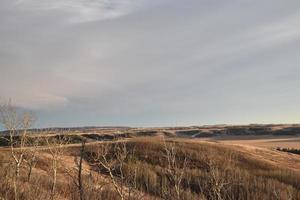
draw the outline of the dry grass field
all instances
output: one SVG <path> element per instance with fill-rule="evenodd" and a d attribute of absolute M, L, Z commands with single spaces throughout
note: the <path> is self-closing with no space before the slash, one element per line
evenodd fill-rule
<path fill-rule="evenodd" d="M 300 149 L 300 135 L 290 136 L 277 136 L 267 135 L 264 135 L 260 136 L 225 136 L 209 138 L 208 140 L 222 143 L 226 144 L 239 145 L 243 145 L 259 147 L 263 147 L 272 149 L 275 148 L 279 147 L 286 148 L 295 148 Z"/>
<path fill-rule="evenodd" d="M 225 145 L 229 148 L 242 152 L 256 159 L 262 160 L 267 162 L 273 165 L 284 167 L 296 171 L 300 171 L 300 156 L 298 155 L 286 152 L 282 152 L 277 150 L 278 147 L 283 148 L 294 148 L 299 149 L 299 142 L 297 143 L 298 138 L 291 138 L 293 137 L 285 138 L 277 138 L 267 139 L 264 137 L 251 137 L 243 138 L 239 137 L 237 138 L 231 137 L 231 138 L 212 140 L 212 142 Z"/>
<path fill-rule="evenodd" d="M 105 200 L 120 199 L 180 199 L 184 200 L 197 199 L 209 200 L 234 199 L 260 199 L 265 200 L 281 199 L 285 200 L 300 199 L 300 155 L 278 151 L 271 146 L 263 146 L 273 140 L 280 141 L 293 140 L 285 137 L 269 139 L 261 137 L 256 137 L 240 138 L 242 137 L 200 139 L 165 137 L 161 135 L 149 136 L 134 137 L 112 141 L 102 141 L 87 143 L 82 154 L 80 143 L 60 146 L 52 146 L 49 150 L 47 146 L 38 146 L 36 154 L 36 162 L 33 167 L 30 179 L 28 179 L 29 166 L 24 162 L 20 169 L 20 176 L 17 181 L 17 199 L 101 199 Z M 14 192 L 14 165 L 9 148 L 4 147 L 0 149 L 0 166 L 1 170 L 0 183 L 0 199 L 15 199 Z M 53 188 L 53 160 L 57 160 L 55 191 Z M 60 149 L 56 157 L 53 156 L 53 151 L 56 147 Z M 79 157 L 83 158 L 82 166 L 79 167 Z M 82 187 L 79 191 L 79 176 Z"/>
<path fill-rule="evenodd" d="M 3 122 L 9 131 L 0 132 L 0 200 L 37 200 L 41 199 L 62 200 L 72 199 L 77 200 L 150 200 L 154 199 L 167 200 L 258 200 L 300 200 L 300 155 L 298 155 L 299 125 L 293 125 L 286 126 L 280 125 L 218 126 L 194 127 L 146 128 L 112 127 L 99 127 L 40 129 L 29 129 L 33 118 L 25 113 L 19 122 L 12 107 L 7 107 L 8 114 Z"/>

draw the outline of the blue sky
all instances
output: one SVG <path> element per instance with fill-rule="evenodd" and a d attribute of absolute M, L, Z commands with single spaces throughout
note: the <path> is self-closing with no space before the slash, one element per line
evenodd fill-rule
<path fill-rule="evenodd" d="M 230 0 L 226 1 L 210 0 L 62 0 L 0 0 L 0 99 L 4 101 L 11 97 L 17 106 L 32 110 L 38 114 L 37 126 L 127 125 L 132 126 L 169 126 L 180 125 L 270 123 L 300 123 L 300 2 L 296 0 Z"/>

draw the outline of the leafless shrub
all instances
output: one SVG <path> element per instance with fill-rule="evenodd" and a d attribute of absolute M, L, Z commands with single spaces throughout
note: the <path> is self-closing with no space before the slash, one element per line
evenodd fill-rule
<path fill-rule="evenodd" d="M 164 139 L 164 151 L 163 155 L 167 161 L 167 165 L 165 169 L 167 174 L 168 179 L 171 184 L 175 189 L 176 196 L 174 197 L 178 200 L 179 200 L 181 199 L 182 183 L 186 170 L 187 166 L 187 158 L 188 157 L 184 156 L 183 157 L 178 155 L 178 148 L 176 148 L 176 146 L 175 142 L 171 142 L 167 143 Z"/>
<path fill-rule="evenodd" d="M 227 173 L 230 169 L 231 165 L 230 167 L 231 158 L 229 156 L 229 159 L 224 162 L 222 168 L 215 163 L 213 159 L 207 159 L 208 173 L 208 178 L 209 182 L 208 184 L 210 185 L 211 189 L 210 193 L 211 199 L 221 200 L 225 199 L 225 197 L 224 193 L 232 183 L 230 179 L 228 178 Z"/>
<path fill-rule="evenodd" d="M 124 178 L 123 168 L 125 160 L 128 154 L 126 146 L 126 143 L 119 143 L 115 145 L 112 145 L 108 143 L 106 144 L 101 144 L 98 148 L 98 149 L 97 153 L 93 156 L 94 161 L 100 169 L 104 168 L 108 174 L 111 182 L 119 196 L 122 200 L 125 199 L 124 188 L 124 184 L 125 176 Z M 117 169 L 119 172 L 119 176 L 114 173 Z M 117 183 L 120 182 L 120 184 Z"/>

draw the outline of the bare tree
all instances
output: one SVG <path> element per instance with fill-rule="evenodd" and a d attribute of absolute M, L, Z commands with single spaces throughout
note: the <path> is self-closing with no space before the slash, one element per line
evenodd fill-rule
<path fill-rule="evenodd" d="M 10 147 L 10 151 L 13 162 L 14 168 L 14 176 L 13 180 L 14 188 L 14 198 L 18 200 L 18 184 L 20 173 L 20 168 L 24 161 L 24 156 L 27 150 L 26 147 L 28 132 L 28 130 L 32 125 L 35 119 L 32 113 L 19 109 L 15 106 L 12 105 L 11 100 L 10 102 L 0 105 L 0 122 L 3 127 L 8 131 L 8 135 L 5 135 L 3 138 L 8 141 Z"/>
<path fill-rule="evenodd" d="M 84 191 L 82 178 L 83 162 L 84 153 L 85 149 L 85 145 L 86 141 L 84 140 L 83 139 L 81 145 L 80 156 L 78 166 L 78 185 L 77 185 L 79 192 L 80 196 L 80 200 L 83 200 L 84 198 Z"/>
<path fill-rule="evenodd" d="M 83 172 L 83 161 L 85 149 L 86 140 L 82 138 L 81 145 L 79 156 L 79 160 L 77 155 L 74 160 L 75 162 L 75 169 L 71 169 L 65 168 L 65 171 L 68 176 L 72 179 L 75 186 L 77 187 L 80 199 L 81 200 L 85 199 L 84 198 L 84 187 L 82 174 Z"/>
<path fill-rule="evenodd" d="M 231 165 L 232 155 L 229 155 L 229 159 L 222 163 L 222 168 L 220 168 L 216 162 L 215 163 L 214 158 L 206 158 L 206 162 L 208 169 L 208 178 L 211 190 L 210 195 L 212 199 L 221 200 L 226 199 L 226 195 L 224 193 L 229 187 L 232 183 L 230 179 L 227 176 L 227 174 L 230 169 Z"/>
<path fill-rule="evenodd" d="M 99 168 L 101 169 L 105 169 L 109 176 L 110 180 L 110 181 L 114 187 L 115 190 L 121 199 L 124 200 L 126 197 L 125 190 L 124 190 L 126 183 L 125 185 L 126 178 L 124 174 L 124 170 L 125 160 L 127 159 L 128 153 L 126 142 L 119 142 L 115 144 L 108 144 L 110 143 L 102 144 L 100 145 L 97 152 L 94 156 L 94 161 Z M 117 172 L 119 173 L 114 173 Z"/>
<path fill-rule="evenodd" d="M 34 168 L 38 161 L 37 156 L 39 151 L 38 150 L 39 145 L 40 141 L 40 137 L 37 135 L 35 135 L 31 137 L 28 137 L 28 145 L 30 146 L 27 150 L 25 154 L 25 158 L 24 160 L 27 165 L 28 169 L 27 177 L 27 181 L 29 182 L 31 177 L 33 166 Z"/>
<path fill-rule="evenodd" d="M 56 190 L 57 178 L 57 173 L 61 159 L 62 156 L 64 152 L 65 145 L 68 144 L 68 140 L 65 134 L 66 133 L 61 133 L 54 136 L 49 136 L 49 135 L 44 137 L 47 147 L 47 149 L 51 156 L 52 162 L 51 166 L 52 176 L 51 195 L 51 199 L 55 199 Z"/>
<path fill-rule="evenodd" d="M 171 142 L 167 143 L 164 138 L 163 143 L 164 141 L 164 150 L 163 154 L 167 162 L 167 164 L 166 171 L 169 182 L 171 183 L 175 190 L 176 195 L 176 199 L 179 200 L 181 199 L 182 185 L 182 181 L 186 171 L 187 165 L 187 157 L 184 155 L 180 156 L 178 153 L 175 142 Z"/>
<path fill-rule="evenodd" d="M 127 171 L 127 175 L 125 179 L 126 179 L 126 184 L 128 187 L 128 199 L 131 199 L 132 196 L 139 197 L 138 199 L 141 199 L 140 193 L 137 192 L 137 166 L 132 167 L 134 168 L 129 167 L 129 169 Z"/>

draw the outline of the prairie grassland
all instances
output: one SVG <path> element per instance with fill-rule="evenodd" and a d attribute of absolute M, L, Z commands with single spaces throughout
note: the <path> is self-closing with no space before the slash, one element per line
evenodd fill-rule
<path fill-rule="evenodd" d="M 96 143 L 86 146 L 83 155 L 82 174 L 83 192 L 82 199 L 190 199 L 206 199 L 210 200 L 233 199 L 300 199 L 300 156 L 261 147 L 225 144 L 214 142 L 185 139 L 168 139 L 164 140 L 160 137 L 139 137 L 120 142 Z M 52 177 L 52 156 L 45 148 L 39 150 L 36 163 L 33 168 L 31 180 L 27 180 L 28 170 L 28 165 L 22 166 L 18 183 L 20 187 L 17 199 L 80 199 L 78 188 L 78 159 L 80 155 L 80 146 L 67 146 L 59 159 L 59 165 L 57 173 L 57 180 L 55 193 L 51 193 Z M 0 199 L 14 199 L 13 184 L 13 168 L 10 162 L 11 158 L 8 151 L 1 149 L 0 160 Z"/>
<path fill-rule="evenodd" d="M 215 137 L 207 139 L 210 141 L 220 142 L 225 144 L 244 145 L 254 146 L 258 147 L 275 148 L 279 147 L 286 148 L 300 148 L 300 135 L 290 136 L 281 136 L 265 135 L 261 135 L 259 136 L 231 136 Z"/>

